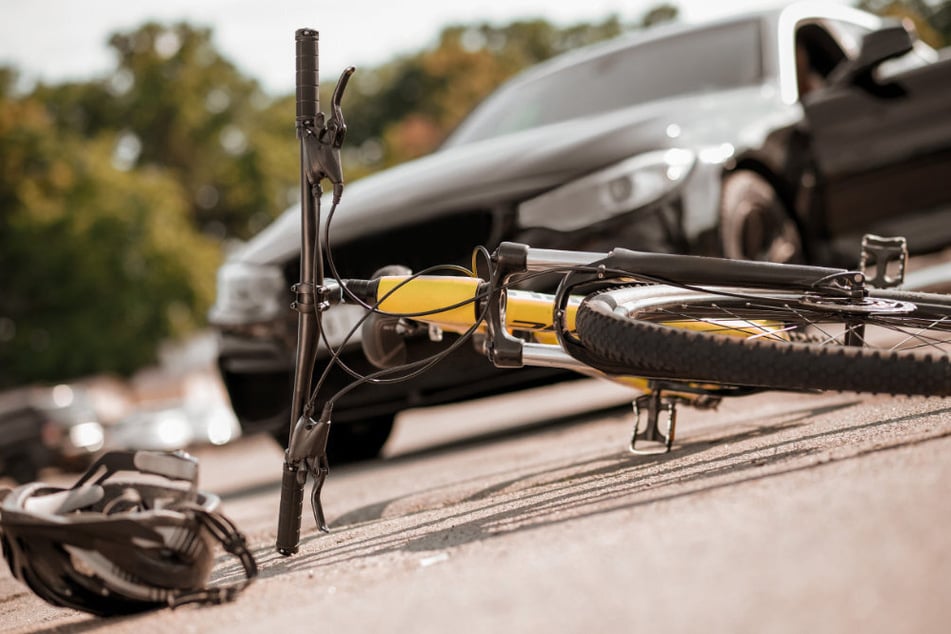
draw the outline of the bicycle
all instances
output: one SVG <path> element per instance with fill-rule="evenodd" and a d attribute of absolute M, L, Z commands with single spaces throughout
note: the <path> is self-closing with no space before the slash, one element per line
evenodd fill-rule
<path fill-rule="evenodd" d="M 951 296 L 899 290 L 908 254 L 903 239 L 865 238 L 859 270 L 617 250 L 606 253 L 560 251 L 504 242 L 492 252 L 477 246 L 470 270 L 451 265 L 413 273 L 393 267 L 370 280 L 343 279 L 333 263 L 328 228 L 344 191 L 340 152 L 346 131 L 340 101 L 353 68 L 345 69 L 335 90 L 329 120 L 319 110 L 316 30 L 297 31 L 297 130 L 301 145 L 301 281 L 292 288 L 299 317 L 297 358 L 288 446 L 284 462 L 276 547 L 283 556 L 298 551 L 304 486 L 312 478 L 311 503 L 317 527 L 328 530 L 319 496 L 329 470 L 326 453 L 334 402 L 358 384 L 400 381 L 430 369 L 458 347 L 476 341 L 489 361 L 499 367 L 547 366 L 629 383 L 644 392 L 634 401 L 635 423 L 630 449 L 642 453 L 645 440 L 657 444 L 650 452 L 669 452 L 675 437 L 676 405 L 711 406 L 722 398 L 766 390 L 829 390 L 937 396 L 951 396 Z M 345 367 L 355 382 L 328 398 L 320 390 L 327 370 L 313 382 L 321 314 L 339 303 L 354 303 L 367 309 L 362 326 L 365 353 L 380 370 L 365 377 Z M 403 335 L 423 329 L 436 339 L 448 332 L 459 336 L 441 352 L 429 358 L 408 361 L 401 346 Z M 559 277 L 556 289 L 547 295 L 518 287 L 540 275 Z M 322 239 L 319 233 L 323 179 L 333 183 L 332 205 Z M 336 352 L 327 362 L 341 364 Z M 331 275 L 324 277 L 325 258 Z"/>

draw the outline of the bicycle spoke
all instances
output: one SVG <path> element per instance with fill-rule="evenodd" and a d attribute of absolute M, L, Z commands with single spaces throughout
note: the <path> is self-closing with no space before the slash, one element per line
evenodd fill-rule
<path fill-rule="evenodd" d="M 906 322 L 882 321 L 886 323 L 895 331 L 904 333 L 907 337 L 890 349 L 894 350 L 908 350 L 926 348 L 933 348 L 942 352 L 948 352 L 940 347 L 949 345 L 949 339 L 940 339 L 934 336 L 935 332 L 944 332 L 944 328 L 938 327 L 951 328 L 951 320 L 947 315 L 935 320 L 921 320 L 928 322 L 924 325 L 916 328 L 915 332 L 905 332 L 912 325 Z M 912 341 L 917 341 L 918 345 L 906 346 L 905 344 Z"/>
<path fill-rule="evenodd" d="M 670 304 L 652 309 L 638 318 L 675 325 L 682 321 L 683 325 L 703 323 L 703 332 L 737 337 L 744 333 L 748 339 L 794 344 L 801 343 L 824 346 L 844 346 L 848 342 L 865 347 L 893 351 L 937 351 L 943 356 L 951 355 L 951 315 L 922 316 L 865 314 L 852 315 L 802 306 L 786 301 L 769 302 L 760 297 L 748 299 L 734 296 L 720 303 L 714 302 Z"/>

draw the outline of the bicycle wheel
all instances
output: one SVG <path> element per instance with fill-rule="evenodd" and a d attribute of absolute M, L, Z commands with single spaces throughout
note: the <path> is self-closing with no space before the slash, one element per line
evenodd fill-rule
<path fill-rule="evenodd" d="M 951 396 L 951 296 L 879 290 L 859 304 L 798 294 L 726 289 L 687 291 L 671 287 L 643 286 L 605 291 L 586 300 L 578 310 L 576 332 L 586 351 L 615 371 L 619 367 L 637 376 L 777 389 L 850 391 L 912 395 Z"/>

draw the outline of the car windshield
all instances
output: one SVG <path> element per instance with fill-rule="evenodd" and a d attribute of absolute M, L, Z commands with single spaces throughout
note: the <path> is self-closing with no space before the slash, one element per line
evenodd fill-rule
<path fill-rule="evenodd" d="M 517 81 L 494 94 L 470 115 L 447 141 L 445 147 L 459 145 L 584 116 L 618 109 L 645 102 L 692 93 L 752 85 L 762 79 L 759 21 L 750 19 L 647 41 L 603 54 L 526 81 Z"/>

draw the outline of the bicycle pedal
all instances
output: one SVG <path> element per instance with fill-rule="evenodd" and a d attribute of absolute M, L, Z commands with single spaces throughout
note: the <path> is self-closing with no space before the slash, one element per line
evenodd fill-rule
<path fill-rule="evenodd" d="M 638 396 L 633 402 L 634 418 L 634 426 L 630 443 L 630 452 L 640 455 L 656 455 L 670 452 L 675 438 L 676 420 L 676 404 L 672 399 L 664 398 L 659 390 Z M 644 421 L 643 426 L 641 425 L 643 415 Z"/>
<path fill-rule="evenodd" d="M 902 237 L 883 237 L 867 233 L 863 238 L 859 269 L 866 277 L 868 285 L 877 288 L 887 288 L 899 286 L 903 283 L 906 264 L 909 256 L 906 239 Z M 874 267 L 874 274 L 870 277 L 868 271 Z"/>

